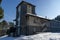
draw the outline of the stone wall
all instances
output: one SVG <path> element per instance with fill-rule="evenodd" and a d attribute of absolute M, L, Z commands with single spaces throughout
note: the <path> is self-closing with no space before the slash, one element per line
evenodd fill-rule
<path fill-rule="evenodd" d="M 46 19 L 36 17 L 32 16 L 27 16 L 29 17 L 27 21 L 27 26 L 28 30 L 27 28 L 28 32 L 27 30 L 28 34 L 35 34 L 41 32 L 45 32 L 47 30 L 48 20 Z"/>

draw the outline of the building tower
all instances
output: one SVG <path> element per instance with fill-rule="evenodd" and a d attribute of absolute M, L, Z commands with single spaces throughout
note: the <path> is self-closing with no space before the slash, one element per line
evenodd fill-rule
<path fill-rule="evenodd" d="M 36 15 L 35 10 L 35 6 L 27 2 L 23 1 L 19 4 L 18 5 L 16 8 L 17 9 L 16 12 L 16 21 L 15 19 L 16 23 L 17 33 L 17 35 L 26 35 L 27 29 L 26 31 L 27 27 L 27 25 L 26 27 L 27 23 L 26 14 L 31 14 Z"/>

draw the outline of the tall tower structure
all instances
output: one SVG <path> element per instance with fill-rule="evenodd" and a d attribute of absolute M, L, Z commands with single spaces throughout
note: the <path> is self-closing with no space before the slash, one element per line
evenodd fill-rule
<path fill-rule="evenodd" d="M 26 31 L 27 27 L 27 25 L 26 27 L 27 23 L 26 14 L 31 14 L 36 15 L 35 10 L 35 6 L 27 2 L 23 1 L 19 4 L 18 5 L 16 8 L 17 9 L 16 12 L 16 23 L 17 31 L 18 35 L 22 34 L 20 35 L 26 35 L 27 29 Z"/>

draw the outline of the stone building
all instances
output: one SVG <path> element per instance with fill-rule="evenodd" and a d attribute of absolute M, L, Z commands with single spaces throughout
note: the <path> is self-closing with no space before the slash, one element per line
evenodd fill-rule
<path fill-rule="evenodd" d="M 49 24 L 47 30 L 49 32 L 60 32 L 60 21 L 54 20 L 50 20 L 48 24 Z"/>
<path fill-rule="evenodd" d="M 45 32 L 47 29 L 48 25 L 47 25 L 50 20 L 48 20 L 48 19 L 37 16 L 37 14 L 35 12 L 35 8 L 36 6 L 24 1 L 21 2 L 21 4 L 20 2 L 16 8 L 17 9 L 16 12 L 16 17 L 15 22 L 16 20 L 16 26 L 17 30 L 16 31 L 17 35 L 30 35 L 35 34 L 41 32 Z"/>
<path fill-rule="evenodd" d="M 30 4 L 32 3 L 30 3 L 23 1 L 21 3 L 20 2 L 16 8 L 17 9 L 16 12 L 16 20 L 15 18 L 16 26 L 16 30 L 17 28 L 16 33 L 17 36 L 22 35 L 30 35 L 42 32 L 60 32 L 60 21 L 52 20 L 38 16 L 37 15 L 35 12 L 35 7 L 37 6 Z"/>

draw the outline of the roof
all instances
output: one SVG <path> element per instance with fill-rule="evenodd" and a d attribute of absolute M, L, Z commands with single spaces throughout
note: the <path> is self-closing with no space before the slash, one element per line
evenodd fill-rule
<path fill-rule="evenodd" d="M 37 15 L 27 13 L 26 15 L 27 15 L 39 18 L 44 19 L 50 21 L 52 20 L 45 18 L 44 18 Z"/>
<path fill-rule="evenodd" d="M 32 4 L 25 1 L 21 1 L 23 2 L 19 3 L 17 7 L 21 5 L 22 3 L 26 3 L 27 4 L 35 7 L 36 6 Z"/>
<path fill-rule="evenodd" d="M 25 15 L 30 16 L 31 16 L 43 19 L 50 21 L 60 22 L 60 21 L 56 20 L 47 19 L 40 16 L 28 13 Z"/>

